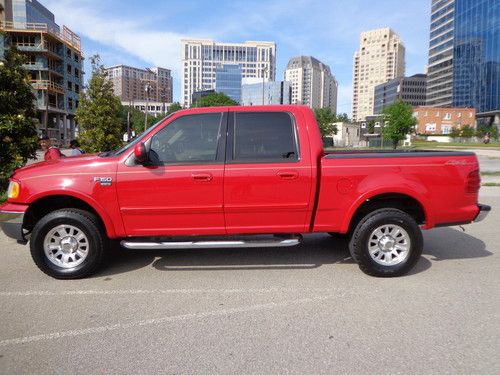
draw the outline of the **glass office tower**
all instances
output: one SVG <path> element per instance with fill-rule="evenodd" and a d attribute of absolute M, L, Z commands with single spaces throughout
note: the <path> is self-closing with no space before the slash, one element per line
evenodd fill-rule
<path fill-rule="evenodd" d="M 455 0 L 454 54 L 453 101 L 455 107 L 474 107 L 479 112 L 487 112 L 500 109 L 500 7 L 500 0 Z"/>
<path fill-rule="evenodd" d="M 216 68 L 215 73 L 215 91 L 223 93 L 240 104 L 241 101 L 242 72 L 241 66 L 234 64 L 225 64 Z"/>
<path fill-rule="evenodd" d="M 286 105 L 291 103 L 291 83 L 287 81 L 277 81 L 273 82 L 265 82 L 263 88 L 263 83 L 249 83 L 247 84 L 243 83 L 242 88 L 242 99 L 241 104 L 246 106 L 257 105 Z"/>
<path fill-rule="evenodd" d="M 500 109 L 500 16 L 500 0 L 432 0 L 427 90 L 427 105 L 446 107 L 468 107 L 475 108 L 479 114 Z"/>

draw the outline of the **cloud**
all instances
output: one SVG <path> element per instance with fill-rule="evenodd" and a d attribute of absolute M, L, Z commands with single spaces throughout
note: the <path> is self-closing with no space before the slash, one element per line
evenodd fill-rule
<path fill-rule="evenodd" d="M 277 77 L 283 77 L 283 72 L 289 59 L 296 55 L 312 55 L 329 65 L 340 84 L 338 102 L 342 112 L 351 112 L 352 55 L 358 48 L 359 32 L 387 26 L 392 27 L 402 38 L 406 47 L 407 74 L 422 72 L 427 60 L 427 49 L 430 13 L 430 0 L 405 0 L 403 8 L 401 0 L 337 0 L 333 1 L 315 0 L 218 0 L 214 6 L 191 0 L 174 1 L 148 0 L 133 2 L 114 0 L 42 0 L 45 6 L 55 14 L 57 22 L 66 24 L 73 30 L 93 42 L 83 46 L 85 53 L 99 49 L 104 64 L 111 62 L 140 66 L 144 64 L 156 65 L 171 69 L 174 77 L 174 99 L 180 95 L 180 40 L 184 38 L 199 38 L 230 42 L 241 42 L 247 40 L 264 40 L 277 42 Z"/>
<path fill-rule="evenodd" d="M 150 22 L 142 21 L 140 19 L 116 16 L 111 17 L 99 7 L 98 3 L 63 0 L 50 0 L 45 2 L 47 6 L 56 16 L 56 21 L 63 20 L 73 31 L 101 44 L 122 52 L 121 56 L 126 56 L 125 52 L 152 65 L 172 69 L 174 77 L 179 77 L 180 63 L 180 40 L 189 36 L 175 32 L 150 30 Z M 105 54 L 102 61 L 106 64 Z"/>

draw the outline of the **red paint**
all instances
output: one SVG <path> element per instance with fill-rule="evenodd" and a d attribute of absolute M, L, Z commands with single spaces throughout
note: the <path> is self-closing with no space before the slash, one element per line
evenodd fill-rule
<path fill-rule="evenodd" d="M 381 194 L 398 193 L 414 198 L 423 208 L 426 218 L 425 228 L 431 228 L 439 224 L 472 221 L 478 213 L 478 162 L 475 156 L 451 156 L 335 159 L 325 158 L 319 131 L 311 110 L 303 106 L 256 106 L 250 107 L 198 108 L 177 112 L 155 128 L 141 141 L 145 143 L 157 132 L 176 118 L 189 114 L 216 112 L 259 111 L 288 112 L 294 119 L 299 147 L 300 159 L 293 163 L 226 163 L 149 166 L 126 164 L 127 159 L 142 155 L 144 151 L 142 143 L 120 155 L 112 157 L 88 155 L 77 158 L 65 158 L 34 164 L 16 171 L 12 178 L 20 183 L 20 196 L 0 206 L 1 210 L 24 211 L 35 201 L 53 195 L 67 195 L 84 201 L 95 210 L 104 222 L 108 237 L 186 235 L 210 235 L 267 233 L 346 232 L 356 211 L 366 200 Z M 110 186 L 103 183 L 107 177 L 112 180 Z"/>

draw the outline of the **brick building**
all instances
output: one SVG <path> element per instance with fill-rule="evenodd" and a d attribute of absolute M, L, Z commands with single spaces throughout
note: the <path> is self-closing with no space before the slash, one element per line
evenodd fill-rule
<path fill-rule="evenodd" d="M 456 108 L 434 107 L 423 106 L 414 108 L 413 112 L 418 121 L 416 134 L 444 134 L 442 135 L 450 134 L 453 128 L 460 128 L 466 125 L 469 125 L 476 129 L 476 110 L 473 108 Z"/>

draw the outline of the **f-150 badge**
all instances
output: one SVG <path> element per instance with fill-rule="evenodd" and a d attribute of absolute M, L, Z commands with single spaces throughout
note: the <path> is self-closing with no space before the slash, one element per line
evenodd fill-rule
<path fill-rule="evenodd" d="M 94 182 L 98 182 L 102 185 L 100 186 L 110 186 L 112 183 L 112 177 L 94 177 Z"/>

